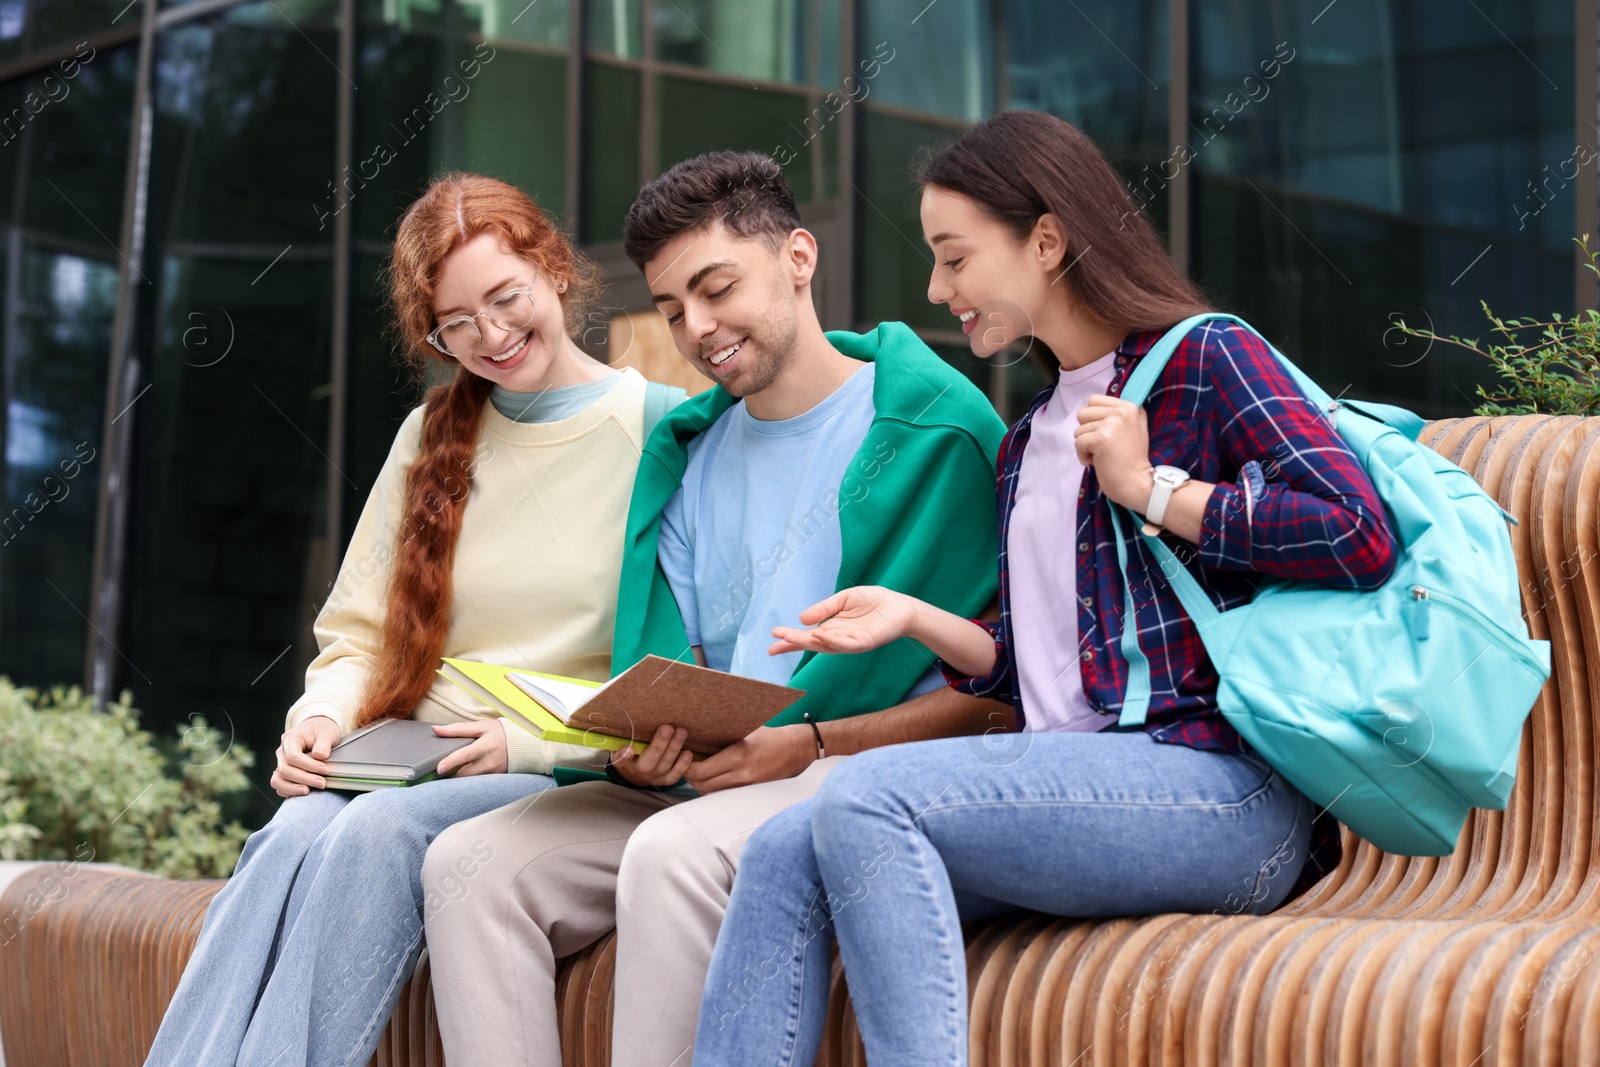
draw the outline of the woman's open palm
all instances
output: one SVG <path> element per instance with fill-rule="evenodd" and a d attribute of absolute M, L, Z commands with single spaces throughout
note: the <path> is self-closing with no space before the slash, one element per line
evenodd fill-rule
<path fill-rule="evenodd" d="M 825 653 L 859 653 L 873 650 L 908 635 L 916 616 L 919 603 L 915 598 L 879 586 L 858 586 L 843 590 L 803 611 L 798 620 L 812 629 L 777 627 L 773 630 L 774 643 L 769 647 L 769 654 L 776 655 L 799 650 L 807 650 Z"/>

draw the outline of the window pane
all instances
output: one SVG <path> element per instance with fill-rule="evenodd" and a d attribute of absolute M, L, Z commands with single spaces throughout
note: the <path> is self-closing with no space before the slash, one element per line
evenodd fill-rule
<path fill-rule="evenodd" d="M 622 58 L 637 59 L 641 57 L 640 10 L 639 0 L 586 0 L 586 45 L 588 50 Z"/>
<path fill-rule="evenodd" d="M 1168 207 L 1169 155 L 1167 2 L 1160 0 L 1120 3 L 1109 0 L 1087 0 L 1064 7 L 1054 0 L 1023 0 L 1006 4 L 1008 106 L 1043 111 L 1070 121 L 1092 137 L 1117 167 L 1159 229 L 1165 230 Z"/>
<path fill-rule="evenodd" d="M 315 652 L 308 626 L 321 593 L 319 567 L 332 549 L 324 535 L 333 227 L 324 219 L 333 167 L 337 49 L 336 2 L 295 5 L 273 0 L 167 30 L 158 38 L 150 184 L 147 391 L 130 412 L 136 436 L 122 648 L 139 669 L 122 673 L 155 730 L 201 711 L 264 757 L 275 747 L 285 709 L 301 693 L 304 666 Z M 263 757 L 253 772 L 263 789 L 272 761 Z"/>
<path fill-rule="evenodd" d="M 430 31 L 458 36 L 470 33 L 498 39 L 565 47 L 569 39 L 570 13 L 569 0 L 412 0 L 362 0 L 365 21 L 393 25 L 409 33 Z"/>
<path fill-rule="evenodd" d="M 82 681 L 99 481 L 103 465 L 102 423 L 120 257 L 121 198 L 106 191 L 120 191 L 125 171 L 136 62 L 132 48 L 99 54 L 65 83 L 71 89 L 34 113 L 6 147 L 0 172 L 0 199 L 8 208 L 0 276 L 5 292 L 4 401 L 0 422 L 5 444 L 4 504 L 0 512 L 0 672 L 21 685 L 75 684 Z M 33 76 L 0 93 L 0 110 L 27 109 L 23 99 L 38 90 L 43 78 Z"/>
<path fill-rule="evenodd" d="M 497 41 L 489 41 L 493 59 L 480 64 L 481 75 L 465 89 L 472 97 L 461 100 L 454 127 L 446 126 L 434 171 L 455 167 L 501 178 L 529 192 L 546 210 L 559 217 L 564 212 L 566 140 L 566 56 L 520 50 Z"/>
<path fill-rule="evenodd" d="M 408 372 L 400 365 L 391 334 L 392 320 L 385 308 L 385 294 L 381 273 L 389 257 L 386 245 L 382 251 L 364 251 L 354 256 L 352 334 L 347 373 L 348 392 L 346 470 L 355 485 L 344 485 L 342 548 L 353 528 L 405 415 L 422 399 L 419 391 L 413 387 Z"/>
<path fill-rule="evenodd" d="M 462 19 L 457 31 L 474 32 L 491 39 L 539 44 L 564 50 L 568 44 L 571 19 L 568 0 L 461 0 Z"/>
<path fill-rule="evenodd" d="M 53 46 L 84 41 L 88 36 L 119 28 L 137 28 L 141 15 L 139 9 L 140 0 L 0 0 L 0 60 L 9 60 Z M 79 62 L 97 62 L 93 48 L 85 44 L 74 51 Z M 67 72 L 58 70 L 57 77 L 70 84 L 71 77 L 62 77 Z M 45 92 L 59 94 L 62 90 L 53 86 Z M 14 106 L 21 101 L 13 101 L 7 106 Z"/>
<path fill-rule="evenodd" d="M 362 45 L 356 71 L 356 129 L 352 173 L 342 178 L 336 191 L 325 188 L 318 207 L 333 217 L 347 203 L 355 212 L 355 231 L 371 250 L 386 253 L 397 217 L 433 176 L 445 170 L 462 169 L 499 178 L 525 189 L 548 209 L 560 214 L 565 197 L 566 61 L 564 50 L 497 39 L 476 41 L 466 36 L 476 25 L 453 25 L 450 30 L 406 23 L 376 1 L 363 7 Z"/>
<path fill-rule="evenodd" d="M 960 328 L 946 307 L 929 303 L 927 293 L 933 262 L 932 252 L 924 242 L 919 213 L 919 196 L 914 183 L 914 163 L 929 147 L 943 143 L 957 134 L 956 127 L 927 122 L 919 122 L 865 108 L 861 116 L 864 128 L 860 141 L 861 189 L 856 208 L 859 238 L 857 282 L 860 289 L 859 313 L 866 323 L 901 320 L 917 328 L 947 331 Z"/>
<path fill-rule="evenodd" d="M 1167 141 L 1168 44 L 1165 0 L 1116 3 L 1111 0 L 1088 0 L 1065 7 L 1052 0 L 1024 0 L 1006 4 L 1009 106 L 1044 111 L 1074 122 L 1108 149 L 1134 146 L 1159 149 Z"/>
<path fill-rule="evenodd" d="M 1472 383 L 1489 380 L 1484 360 L 1445 346 L 1394 346 L 1393 317 L 1473 338 L 1484 335 L 1480 298 L 1504 316 L 1546 315 L 1573 307 L 1573 200 L 1570 182 L 1530 188 L 1573 158 L 1573 25 L 1571 4 L 1486 0 L 1464 9 L 1431 1 L 1414 10 L 1368 0 L 1345 0 L 1320 14 L 1255 0 L 1202 0 L 1195 12 L 1197 71 L 1188 142 L 1197 170 L 1197 274 L 1214 298 L 1250 317 L 1333 392 L 1398 401 L 1430 414 L 1461 414 L 1477 403 Z"/>
<path fill-rule="evenodd" d="M 835 127 L 829 110 L 819 103 L 813 112 L 807 97 L 673 77 L 662 77 L 659 82 L 660 130 L 660 169 L 703 153 L 722 149 L 759 151 L 773 156 L 780 163 L 799 203 L 817 199 L 823 187 L 818 180 L 829 166 L 833 143 L 826 134 Z"/>
<path fill-rule="evenodd" d="M 698 67 L 748 80 L 832 85 L 836 79 L 837 45 L 829 45 L 826 58 L 833 66 L 824 66 L 823 41 L 837 38 L 838 0 L 663 0 L 655 5 L 655 50 L 657 59 Z"/>
<path fill-rule="evenodd" d="M 861 7 L 862 34 L 859 50 L 863 57 L 876 57 L 882 64 L 881 74 L 873 83 L 875 102 L 956 119 L 977 121 L 994 111 L 994 65 L 995 43 L 991 5 L 983 0 L 940 0 L 915 13 L 920 4 L 889 3 L 884 0 L 866 0 Z"/>
<path fill-rule="evenodd" d="M 640 107 L 641 77 L 638 71 L 599 63 L 585 64 L 585 135 L 583 139 L 585 185 L 582 200 L 581 239 L 586 243 L 621 240 L 625 215 L 639 190 L 641 112 Z"/>

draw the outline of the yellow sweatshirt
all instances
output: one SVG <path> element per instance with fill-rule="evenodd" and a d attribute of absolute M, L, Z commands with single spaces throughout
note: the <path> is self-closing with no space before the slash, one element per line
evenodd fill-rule
<path fill-rule="evenodd" d="M 642 445 L 646 381 L 636 370 L 624 369 L 623 378 L 586 409 L 566 419 L 542 423 L 516 423 L 487 402 L 454 565 L 454 594 L 444 655 L 600 681 L 608 679 L 625 522 Z M 288 728 L 313 715 L 328 716 L 350 733 L 373 659 L 384 614 L 386 588 L 395 558 L 406 472 L 418 453 L 424 407 L 418 407 L 404 420 L 357 523 L 333 589 L 313 625 L 320 652 L 307 670 L 305 694 L 287 712 Z M 549 773 L 553 764 L 601 766 L 607 754 L 592 749 L 548 743 L 503 717 L 510 772 Z M 465 721 L 498 714 L 441 676 L 410 717 L 431 722 Z"/>

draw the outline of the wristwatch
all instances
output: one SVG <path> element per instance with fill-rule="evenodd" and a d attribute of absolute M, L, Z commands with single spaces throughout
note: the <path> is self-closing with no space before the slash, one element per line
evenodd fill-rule
<path fill-rule="evenodd" d="M 1191 479 L 1190 474 L 1178 467 L 1167 465 L 1159 465 L 1152 468 L 1153 486 L 1141 532 L 1153 536 L 1161 532 L 1164 527 L 1164 514 L 1172 493 Z"/>

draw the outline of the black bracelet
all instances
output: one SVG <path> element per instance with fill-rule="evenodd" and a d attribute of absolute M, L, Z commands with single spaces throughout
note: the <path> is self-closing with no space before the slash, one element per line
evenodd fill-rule
<path fill-rule="evenodd" d="M 810 725 L 814 733 L 818 753 L 817 758 L 820 759 L 826 756 L 824 744 L 819 726 L 811 718 L 809 711 L 802 714 L 805 722 Z"/>

